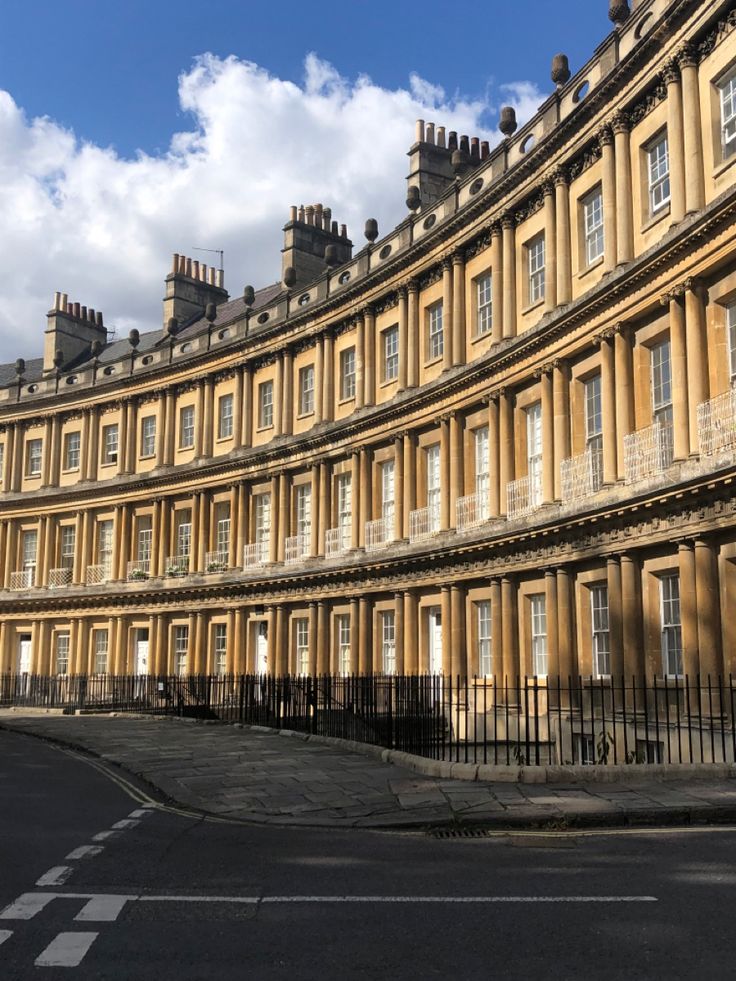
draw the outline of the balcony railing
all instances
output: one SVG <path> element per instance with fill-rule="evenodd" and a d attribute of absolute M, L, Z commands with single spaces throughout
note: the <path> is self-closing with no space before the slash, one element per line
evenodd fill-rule
<path fill-rule="evenodd" d="M 140 560 L 127 562 L 127 581 L 142 581 L 147 579 L 150 574 L 150 559 L 144 559 Z"/>
<path fill-rule="evenodd" d="M 167 557 L 165 568 L 165 575 L 171 577 L 179 577 L 188 575 L 190 570 L 190 557 L 185 555 L 181 556 Z"/>
<path fill-rule="evenodd" d="M 110 581 L 112 573 L 111 568 L 111 563 L 108 561 L 94 565 L 88 565 L 86 569 L 86 585 L 95 585 Z"/>
<path fill-rule="evenodd" d="M 456 502 L 456 527 L 459 534 L 477 527 L 489 520 L 489 496 L 487 490 L 482 492 L 476 492 L 470 495 L 458 498 Z"/>
<path fill-rule="evenodd" d="M 425 540 L 440 532 L 440 514 L 439 505 L 430 505 L 430 506 L 412 511 L 409 513 L 409 534 L 410 542 L 415 542 Z"/>
<path fill-rule="evenodd" d="M 226 550 L 219 550 L 217 551 L 207 552 L 205 556 L 205 572 L 210 573 L 221 572 L 226 571 L 229 567 L 229 552 Z"/>
<path fill-rule="evenodd" d="M 72 569 L 67 567 L 62 568 L 50 569 L 48 576 L 48 584 L 49 588 L 54 588 L 63 587 L 71 584 L 72 580 Z"/>
<path fill-rule="evenodd" d="M 366 522 L 365 527 L 365 547 L 367 551 L 372 551 L 386 546 L 395 541 L 395 520 L 393 516 L 389 516 Z"/>
<path fill-rule="evenodd" d="M 542 505 L 541 482 L 538 476 L 528 475 L 508 483 L 507 488 L 507 515 L 509 519 L 521 517 L 530 513 Z"/>
<path fill-rule="evenodd" d="M 589 447 L 581 454 L 561 461 L 561 493 L 562 501 L 566 503 L 587 499 L 598 491 L 602 484 L 602 452 L 599 448 Z"/>
<path fill-rule="evenodd" d="M 288 564 L 294 564 L 311 557 L 311 533 L 303 533 L 285 538 L 285 562 Z"/>
<path fill-rule="evenodd" d="M 634 483 L 662 473 L 671 466 L 673 458 L 673 429 L 671 424 L 656 422 L 650 426 L 624 436 L 624 459 L 626 483 Z"/>
<path fill-rule="evenodd" d="M 736 389 L 732 389 L 711 399 L 698 406 L 698 432 L 701 456 L 711 456 L 736 450 Z"/>
<path fill-rule="evenodd" d="M 269 540 L 265 540 L 244 545 L 243 564 L 244 569 L 266 565 L 269 561 Z"/>
<path fill-rule="evenodd" d="M 325 535 L 325 554 L 327 558 L 338 556 L 346 553 L 351 550 L 352 536 L 352 527 L 350 523 L 339 527 L 326 530 Z"/>
<path fill-rule="evenodd" d="M 27 569 L 25 570 L 14 571 L 10 573 L 10 590 L 20 590 L 33 588 L 35 579 L 35 569 Z"/>

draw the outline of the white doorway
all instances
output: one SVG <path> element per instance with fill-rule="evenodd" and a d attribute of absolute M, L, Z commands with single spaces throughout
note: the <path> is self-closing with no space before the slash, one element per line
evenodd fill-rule
<path fill-rule="evenodd" d="M 268 636 L 268 621 L 261 621 L 257 623 L 256 632 L 256 659 L 255 670 L 257 674 L 264 674 L 267 672 Z"/>
<path fill-rule="evenodd" d="M 442 638 L 442 616 L 440 607 L 431 607 L 428 611 L 428 637 L 429 659 L 429 674 L 442 675 L 443 663 Z"/>
<path fill-rule="evenodd" d="M 142 629 L 138 629 L 136 636 L 134 673 L 137 675 L 147 675 L 149 672 L 149 639 L 148 630 Z"/>
<path fill-rule="evenodd" d="M 17 674 L 29 674 L 31 671 L 31 635 L 20 635 L 19 638 L 17 662 Z"/>

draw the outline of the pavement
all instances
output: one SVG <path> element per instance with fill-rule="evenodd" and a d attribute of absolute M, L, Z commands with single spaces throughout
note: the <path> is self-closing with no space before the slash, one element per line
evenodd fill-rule
<path fill-rule="evenodd" d="M 167 801 L 196 813 L 261 825 L 325 828 L 452 828 L 475 825 L 490 829 L 611 827 L 736 822 L 736 779 L 709 779 L 701 767 L 699 778 L 568 785 L 457 780 L 424 776 L 403 767 L 329 743 L 252 727 L 204 724 L 146 717 L 26 715 L 16 711 L 0 713 L 0 728 L 26 734 L 81 750 L 123 769 L 155 790 Z"/>

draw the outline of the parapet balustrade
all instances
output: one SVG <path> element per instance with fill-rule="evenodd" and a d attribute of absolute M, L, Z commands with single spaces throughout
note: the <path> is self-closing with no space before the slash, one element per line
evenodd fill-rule
<path fill-rule="evenodd" d="M 86 571 L 86 585 L 96 585 L 110 581 L 112 577 L 111 564 L 110 560 L 105 562 L 87 566 Z"/>
<path fill-rule="evenodd" d="M 731 388 L 726 392 L 700 404 L 698 408 L 698 433 L 701 456 L 711 456 L 736 450 L 736 388 Z"/>
<path fill-rule="evenodd" d="M 325 535 L 325 557 L 330 558 L 345 554 L 350 551 L 352 538 L 352 524 L 344 524 L 344 525 L 326 530 Z"/>
<path fill-rule="evenodd" d="M 244 569 L 266 565 L 269 561 L 269 543 L 267 539 L 253 543 L 244 545 L 243 564 Z"/>
<path fill-rule="evenodd" d="M 54 588 L 63 587 L 72 584 L 72 569 L 67 567 L 50 569 L 48 575 L 48 588 Z"/>
<path fill-rule="evenodd" d="M 226 549 L 207 552 L 205 556 L 205 572 L 210 573 L 226 571 L 229 567 L 229 553 Z"/>
<path fill-rule="evenodd" d="M 24 569 L 26 570 L 12 571 L 10 574 L 10 590 L 20 590 L 32 588 L 35 582 L 35 569 Z"/>
<path fill-rule="evenodd" d="M 440 532 L 440 513 L 439 504 L 434 504 L 429 506 L 411 511 L 409 517 L 409 538 L 412 543 L 425 540 Z"/>
<path fill-rule="evenodd" d="M 655 421 L 652 425 L 624 436 L 624 455 L 625 479 L 627 484 L 635 483 L 665 472 L 673 463 L 673 429 L 671 424 Z"/>
<path fill-rule="evenodd" d="M 395 541 L 395 521 L 393 516 L 388 516 L 366 522 L 365 527 L 365 547 L 366 551 L 372 551 L 387 546 Z"/>
<path fill-rule="evenodd" d="M 588 447 L 583 453 L 563 460 L 560 465 L 561 477 L 561 496 L 563 503 L 567 503 L 583 500 L 590 497 L 598 491 L 602 484 L 602 452 L 600 448 Z"/>
<path fill-rule="evenodd" d="M 141 581 L 147 579 L 150 574 L 150 559 L 144 559 L 140 560 L 127 562 L 127 580 L 132 581 Z"/>
<path fill-rule="evenodd" d="M 461 497 L 456 500 L 456 527 L 459 534 L 478 527 L 490 519 L 488 490 Z"/>
<path fill-rule="evenodd" d="M 302 533 L 285 538 L 285 562 L 288 564 L 294 564 L 311 557 L 311 533 Z"/>
<path fill-rule="evenodd" d="M 515 480 L 507 484 L 507 515 L 510 520 L 529 514 L 541 506 L 542 502 L 541 483 L 541 476 L 537 474 L 530 474 Z"/>

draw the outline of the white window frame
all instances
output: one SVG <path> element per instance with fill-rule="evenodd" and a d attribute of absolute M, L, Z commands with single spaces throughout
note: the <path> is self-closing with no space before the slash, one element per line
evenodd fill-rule
<path fill-rule="evenodd" d="M 233 435 L 233 412 L 234 398 L 232 393 L 227 393 L 219 397 L 218 402 L 218 439 L 230 439 Z"/>
<path fill-rule="evenodd" d="M 81 435 L 80 431 L 75 431 L 71 432 L 67 432 L 64 437 L 64 471 L 68 472 L 79 470 L 80 466 L 81 452 Z"/>
<path fill-rule="evenodd" d="M 439 301 L 427 309 L 427 321 L 428 329 L 427 340 L 428 360 L 433 361 L 443 357 L 444 351 L 443 303 Z"/>
<path fill-rule="evenodd" d="M 477 650 L 478 672 L 480 677 L 492 677 L 493 671 L 492 631 L 491 608 L 491 600 L 481 600 L 476 603 L 477 643 Z"/>
<path fill-rule="evenodd" d="M 309 676 L 309 618 L 297 618 L 294 623 L 295 653 L 295 661 L 297 674 L 301 676 Z"/>
<path fill-rule="evenodd" d="M 489 514 L 490 470 L 490 456 L 489 429 L 486 425 L 474 430 L 475 481 L 475 490 L 477 497 L 477 509 L 479 518 L 485 520 Z"/>
<path fill-rule="evenodd" d="M 138 563 L 145 564 L 145 567 L 150 569 L 150 565 L 152 553 L 152 525 L 140 523 L 138 529 L 136 548 L 137 553 L 136 560 Z"/>
<path fill-rule="evenodd" d="M 112 465 L 117 464 L 119 451 L 119 428 L 117 423 L 113 423 L 102 427 L 102 450 L 101 461 L 102 465 Z"/>
<path fill-rule="evenodd" d="M 341 351 L 339 356 L 340 372 L 340 400 L 343 401 L 354 399 L 356 394 L 356 352 L 355 347 L 350 347 Z"/>
<path fill-rule="evenodd" d="M 546 250 L 545 237 L 543 233 L 530 240 L 527 246 L 529 304 L 532 305 L 545 299 L 546 263 Z"/>
<path fill-rule="evenodd" d="M 97 563 L 109 571 L 112 565 L 113 551 L 114 547 L 113 522 L 111 519 L 105 519 L 97 522 Z"/>
<path fill-rule="evenodd" d="M 591 453 L 592 479 L 594 488 L 598 489 L 602 482 L 603 456 L 602 386 L 602 378 L 600 372 L 585 380 L 584 384 L 585 404 L 585 421 L 586 447 Z"/>
<path fill-rule="evenodd" d="M 187 520 L 180 520 L 176 525 L 176 560 L 189 560 L 191 555 L 192 533 L 192 524 L 191 517 L 187 511 Z"/>
<path fill-rule="evenodd" d="M 736 71 L 731 71 L 718 85 L 719 93 L 721 142 L 723 159 L 727 161 L 736 151 Z"/>
<path fill-rule="evenodd" d="M 35 571 L 38 559 L 38 531 L 34 529 L 22 532 L 21 545 L 22 567 L 24 571 Z"/>
<path fill-rule="evenodd" d="M 309 365 L 299 369 L 299 415 L 308 415 L 313 413 L 315 404 L 314 393 L 315 372 L 314 365 Z"/>
<path fill-rule="evenodd" d="M 648 194 L 650 214 L 653 216 L 670 204 L 671 195 L 670 170 L 668 137 L 665 131 L 649 144 L 647 151 L 647 162 Z"/>
<path fill-rule="evenodd" d="M 683 656 L 680 588 L 679 575 L 674 572 L 659 576 L 661 639 L 661 651 L 663 675 L 667 677 L 681 677 L 683 673 Z"/>
<path fill-rule="evenodd" d="M 272 520 L 271 497 L 270 491 L 265 493 L 256 494 L 254 498 L 255 530 L 255 543 L 258 547 L 257 549 L 259 561 L 268 561 L 269 556 Z"/>
<path fill-rule="evenodd" d="M 607 678 L 611 676 L 611 655 L 609 606 L 608 589 L 606 585 L 595 585 L 590 588 L 591 626 L 592 644 L 592 660 L 594 678 Z"/>
<path fill-rule="evenodd" d="M 548 665 L 546 593 L 530 594 L 530 625 L 532 674 L 537 677 L 546 677 Z"/>
<path fill-rule="evenodd" d="M 297 485 L 296 490 L 296 530 L 298 535 L 311 536 L 312 520 L 312 488 L 310 483 Z"/>
<path fill-rule="evenodd" d="M 179 414 L 179 449 L 189 449 L 194 447 L 195 439 L 195 408 L 193 404 L 181 407 Z"/>
<path fill-rule="evenodd" d="M 70 633 L 65 631 L 56 633 L 55 638 L 55 673 L 58 675 L 65 675 L 69 674 L 70 657 Z"/>
<path fill-rule="evenodd" d="M 265 429 L 273 427 L 273 381 L 269 380 L 259 384 L 258 391 L 258 401 L 259 405 L 258 416 L 258 429 Z"/>
<path fill-rule="evenodd" d="M 43 455 L 43 442 L 42 438 L 35 438 L 28 440 L 26 446 L 26 476 L 40 476 L 42 471 Z"/>
<path fill-rule="evenodd" d="M 141 459 L 149 458 L 154 456 L 156 451 L 156 415 L 150 415 L 141 418 L 140 455 Z"/>
<path fill-rule="evenodd" d="M 591 266 L 604 256 L 605 244 L 602 188 L 600 184 L 583 199 L 583 217 L 585 240 L 586 265 Z"/>
<path fill-rule="evenodd" d="M 729 362 L 729 373 L 731 385 L 736 385 L 736 300 L 726 306 L 726 327 L 728 340 Z"/>
<path fill-rule="evenodd" d="M 231 533 L 231 520 L 229 516 L 218 517 L 216 524 L 215 535 L 216 551 L 221 554 L 229 554 Z"/>
<path fill-rule="evenodd" d="M 351 672 L 351 619 L 349 614 L 338 614 L 336 617 L 336 627 L 338 654 L 338 669 L 341 676 L 348 676 Z"/>
<path fill-rule="evenodd" d="M 426 474 L 426 503 L 429 513 L 429 531 L 438 531 L 440 526 L 441 498 L 442 493 L 440 473 L 441 461 L 441 453 L 440 444 L 437 443 L 427 447 L 425 452 Z"/>
<path fill-rule="evenodd" d="M 187 664 L 189 648 L 189 630 L 188 625 L 174 625 L 174 673 L 178 676 L 184 676 L 187 672 Z"/>
<path fill-rule="evenodd" d="M 94 629 L 93 643 L 94 653 L 94 674 L 107 674 L 109 651 L 109 636 L 107 628 Z"/>
<path fill-rule="evenodd" d="M 388 460 L 381 465 L 381 517 L 385 520 L 387 534 L 393 538 L 395 514 L 395 460 Z"/>
<path fill-rule="evenodd" d="M 383 355 L 383 382 L 390 382 L 398 379 L 399 371 L 399 329 L 397 324 L 388 328 L 382 333 Z"/>
<path fill-rule="evenodd" d="M 492 272 L 490 271 L 477 278 L 475 282 L 476 290 L 476 333 L 478 337 L 485 336 L 492 332 L 493 320 L 492 291 Z"/>
<path fill-rule="evenodd" d="M 225 675 L 227 671 L 227 625 L 224 623 L 217 623 L 214 625 L 213 644 L 213 665 L 214 673 L 219 676 Z"/>
<path fill-rule="evenodd" d="M 63 525 L 60 529 L 59 556 L 59 560 L 61 568 L 73 570 L 75 557 L 76 541 L 76 529 L 74 525 Z"/>
<path fill-rule="evenodd" d="M 352 473 L 344 473 L 337 476 L 337 497 L 338 527 L 340 531 L 340 545 L 342 549 L 350 549 L 352 542 Z"/>
<path fill-rule="evenodd" d="M 542 499 L 543 449 L 542 420 L 542 411 L 541 400 L 527 407 L 525 412 L 527 445 L 527 469 L 529 480 L 529 501 L 532 506 L 540 505 Z"/>
<path fill-rule="evenodd" d="M 672 374 L 671 341 L 667 338 L 650 347 L 650 378 L 653 422 L 659 422 L 663 425 L 672 426 Z"/>
<path fill-rule="evenodd" d="M 396 672 L 396 646 L 395 611 L 383 611 L 381 614 L 381 660 L 382 670 L 385 675 L 394 675 Z"/>

